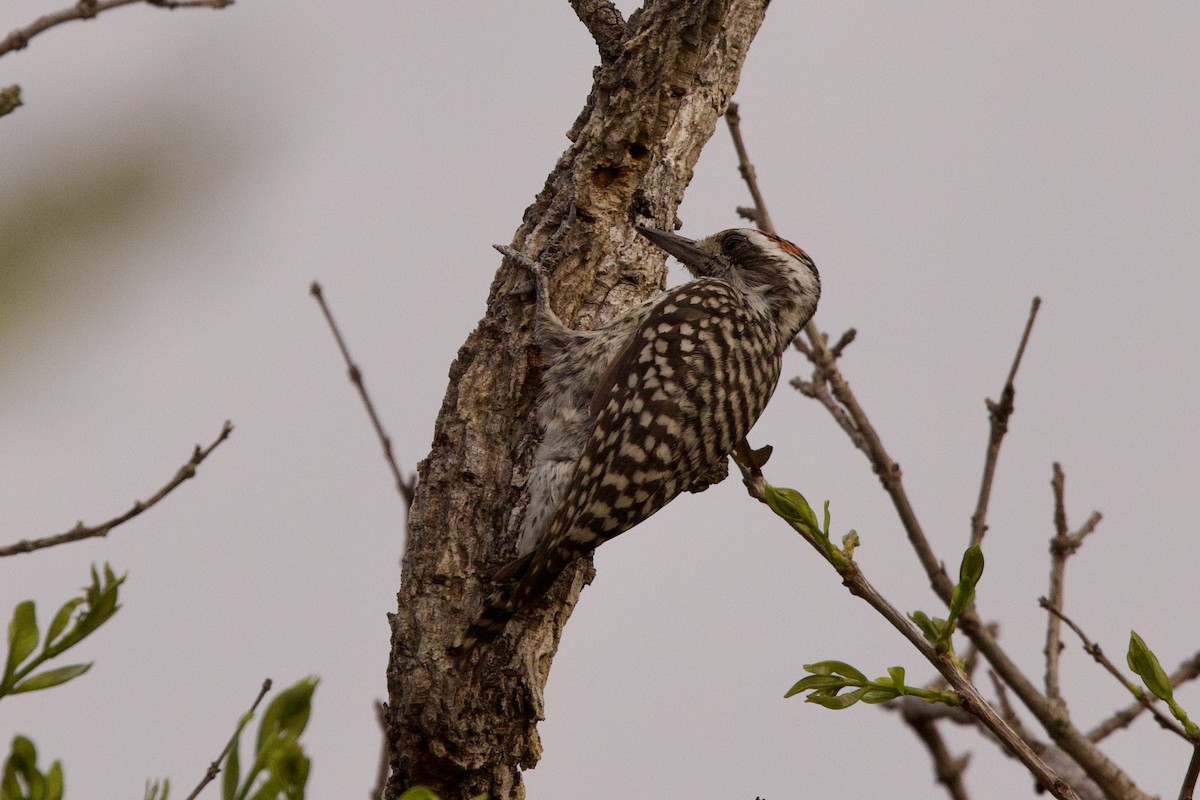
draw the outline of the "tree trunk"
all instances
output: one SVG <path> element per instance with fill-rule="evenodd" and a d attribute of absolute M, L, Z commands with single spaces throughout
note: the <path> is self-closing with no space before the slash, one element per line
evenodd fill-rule
<path fill-rule="evenodd" d="M 486 654 L 476 673 L 461 669 L 448 651 L 477 614 L 491 574 L 514 556 L 516 536 L 526 500 L 523 489 L 538 435 L 531 416 L 540 376 L 539 356 L 531 340 L 533 299 L 512 292 L 528 283 L 528 276 L 502 263 L 492 283 L 486 314 L 458 353 L 436 425 L 432 451 L 420 465 L 397 613 L 391 619 L 393 635 L 389 666 L 388 734 L 392 774 L 385 797 L 394 798 L 412 785 L 428 784 L 449 800 L 487 791 L 493 799 L 523 798 L 520 769 L 534 767 L 542 753 L 535 725 L 543 716 L 543 689 L 560 635 L 583 586 L 594 574 L 589 558 L 573 566 L 534 613 L 519 615 Z M 550 279 L 551 305 L 574 328 L 600 326 L 661 289 L 665 273 L 663 256 L 634 234 L 635 221 L 670 228 L 696 161 L 734 91 L 747 50 L 762 21 L 768 0 L 651 0 L 625 23 L 607 0 L 571 0 L 596 39 L 602 56 L 587 103 L 568 136 L 571 141 L 513 238 L 513 247 L 533 257 L 542 256 L 573 202 L 578 214 L 561 239 L 561 259 Z"/>

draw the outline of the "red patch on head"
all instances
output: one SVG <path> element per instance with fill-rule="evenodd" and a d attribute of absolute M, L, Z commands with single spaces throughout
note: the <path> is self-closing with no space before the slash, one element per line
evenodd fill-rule
<path fill-rule="evenodd" d="M 777 244 L 784 250 L 798 257 L 810 260 L 807 254 L 799 247 L 787 240 L 773 234 L 764 232 L 764 234 Z"/>

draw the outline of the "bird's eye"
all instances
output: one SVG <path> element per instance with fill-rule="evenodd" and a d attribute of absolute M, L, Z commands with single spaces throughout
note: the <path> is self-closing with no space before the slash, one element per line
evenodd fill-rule
<path fill-rule="evenodd" d="M 747 242 L 747 238 L 743 235 L 739 233 L 732 233 L 725 237 L 722 243 L 722 251 L 727 255 L 732 253 Z"/>

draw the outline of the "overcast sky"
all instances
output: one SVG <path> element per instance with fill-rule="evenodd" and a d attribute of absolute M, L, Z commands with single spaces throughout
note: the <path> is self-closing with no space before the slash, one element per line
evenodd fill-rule
<path fill-rule="evenodd" d="M 371 703 L 385 697 L 386 613 L 394 608 L 404 510 L 307 285 L 322 280 L 407 470 L 427 454 L 451 359 L 481 315 L 498 256 L 559 155 L 589 88 L 596 49 L 566 2 L 240 2 L 221 12 L 124 8 L 52 30 L 4 59 L 0 84 L 21 83 L 26 105 L 0 124 L 0 542 L 50 534 L 112 516 L 155 491 L 228 417 L 238 429 L 185 487 L 111 536 L 0 563 L 0 613 L 35 597 L 43 626 L 99 561 L 129 572 L 120 613 L 75 654 L 97 665 L 70 686 L 3 700 L 0 743 L 21 731 L 65 765 L 70 798 L 140 798 L 145 779 L 170 776 L 181 798 L 198 780 L 267 675 L 283 686 L 311 673 L 322 677 L 308 739 L 312 798 L 364 797 L 372 784 L 380 745 Z M 1041 680 L 1052 461 L 1064 463 L 1071 525 L 1098 508 L 1106 517 L 1067 572 L 1067 610 L 1118 662 L 1135 627 L 1170 669 L 1197 650 L 1200 544 L 1192 511 L 1200 462 L 1196 416 L 1200 224 L 1200 5 L 1115 2 L 776 3 L 750 53 L 736 100 L 776 226 L 817 260 L 825 286 L 817 321 L 833 334 L 859 329 L 842 367 L 903 472 L 918 514 L 943 559 L 955 564 L 966 543 L 988 431 L 984 398 L 998 396 L 1033 295 L 1045 300 L 1018 382 L 1016 411 L 1001 459 L 978 603 L 1030 677 Z M 799 539 L 730 481 L 671 508 L 597 552 L 598 576 L 570 622 L 547 689 L 543 763 L 527 775 L 531 798 L 941 797 L 921 746 L 894 716 L 872 707 L 833 713 L 782 695 L 810 661 L 838 657 L 875 676 L 900 663 L 917 682 L 933 674 Z M 776 447 L 767 479 L 831 502 L 835 529 L 858 529 L 863 570 L 901 609 L 939 610 L 871 469 L 819 405 L 782 386 L 751 440 Z M 739 225 L 733 208 L 748 201 L 723 127 L 703 154 L 680 214 L 686 236 Z M 1147 792 L 1174 796 L 1187 763 L 1187 746 L 1143 720 L 1106 744 Z M 1071 641 L 1063 666 L 1074 720 L 1088 728 L 1128 699 Z M 1030 796 L 1031 779 L 976 735 L 964 734 L 954 747 L 976 751 L 966 778 L 976 800 Z M 8 0 L 0 31 L 26 24 L 62 3 Z M 790 353 L 784 376 L 807 372 L 801 355 Z M 1200 715 L 1200 691 L 1189 686 L 1181 700 Z"/>

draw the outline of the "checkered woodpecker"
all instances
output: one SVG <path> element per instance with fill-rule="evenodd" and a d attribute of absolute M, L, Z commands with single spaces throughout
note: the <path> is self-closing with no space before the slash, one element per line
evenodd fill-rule
<path fill-rule="evenodd" d="M 761 415 L 780 378 L 782 353 L 816 310 L 821 288 L 817 269 L 805 252 L 784 239 L 753 229 L 730 229 L 698 241 L 639 225 L 638 232 L 680 261 L 696 278 L 646 301 L 604 328 L 586 332 L 567 329 L 549 307 L 544 273 L 531 261 L 537 293 L 536 339 L 547 365 L 538 402 L 538 419 L 545 432 L 527 483 L 530 499 L 518 547 L 519 557 L 496 574 L 494 591 L 459 645 L 466 652 L 496 638 L 514 615 L 542 597 L 569 564 L 655 513 L 684 490 L 698 490 L 724 475 L 728 457 Z"/>

